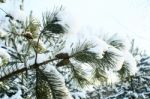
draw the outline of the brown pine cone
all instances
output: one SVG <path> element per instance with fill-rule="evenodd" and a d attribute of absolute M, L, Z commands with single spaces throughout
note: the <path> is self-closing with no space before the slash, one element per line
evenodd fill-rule
<path fill-rule="evenodd" d="M 28 39 L 33 39 L 32 33 L 28 32 L 27 32 L 22 35 Z"/>
<path fill-rule="evenodd" d="M 70 61 L 69 59 L 64 59 L 62 60 L 56 64 L 57 67 L 61 67 L 62 66 L 67 65 L 71 62 Z"/>
<path fill-rule="evenodd" d="M 69 57 L 68 53 L 60 53 L 55 56 L 55 57 L 59 59 L 69 59 Z"/>

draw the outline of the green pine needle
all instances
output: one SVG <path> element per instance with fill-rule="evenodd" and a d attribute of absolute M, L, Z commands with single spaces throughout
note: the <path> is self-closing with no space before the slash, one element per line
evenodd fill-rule
<path fill-rule="evenodd" d="M 122 64 L 122 67 L 118 72 L 120 79 L 122 79 L 122 80 L 129 76 L 130 74 L 129 68 L 129 64 L 127 62 L 124 62 L 123 66 Z"/>
<path fill-rule="evenodd" d="M 116 48 L 120 50 L 125 49 L 125 46 L 123 41 L 121 40 L 112 40 L 109 44 Z"/>
<path fill-rule="evenodd" d="M 71 70 L 72 80 L 75 85 L 77 85 L 77 87 L 79 87 L 84 88 L 82 87 L 86 86 L 90 84 L 90 81 L 87 79 L 86 72 L 84 72 L 84 70 L 80 67 L 82 66 L 74 66 L 72 63 L 71 65 Z"/>
<path fill-rule="evenodd" d="M 95 68 L 92 72 L 93 77 L 92 75 L 93 82 L 103 82 L 107 80 L 106 72 L 103 70 L 99 68 Z"/>
<path fill-rule="evenodd" d="M 44 30 L 49 31 L 56 34 L 65 33 L 67 31 L 65 27 L 66 26 L 64 26 L 60 24 L 61 20 L 59 17 L 59 12 L 63 9 L 59 8 L 61 9 L 57 9 L 52 12 L 48 12 L 43 15 L 43 24 Z"/>
<path fill-rule="evenodd" d="M 105 67 L 103 68 L 109 70 L 111 68 L 115 67 L 117 60 L 116 58 L 120 56 L 115 53 L 111 51 L 107 51 L 105 52 L 104 53 L 103 57 L 100 61 L 99 59 L 99 64 L 101 67 Z"/>

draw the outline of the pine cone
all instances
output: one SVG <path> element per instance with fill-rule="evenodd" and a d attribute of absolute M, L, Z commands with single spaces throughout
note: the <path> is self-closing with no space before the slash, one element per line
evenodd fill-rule
<path fill-rule="evenodd" d="M 32 33 L 28 32 L 27 32 L 22 35 L 28 39 L 33 39 Z"/>
<path fill-rule="evenodd" d="M 68 53 L 60 53 L 55 56 L 55 57 L 59 59 L 69 59 L 69 57 Z"/>
<path fill-rule="evenodd" d="M 70 60 L 68 59 L 64 59 L 62 60 L 55 65 L 58 67 L 60 67 L 66 65 L 70 63 Z"/>

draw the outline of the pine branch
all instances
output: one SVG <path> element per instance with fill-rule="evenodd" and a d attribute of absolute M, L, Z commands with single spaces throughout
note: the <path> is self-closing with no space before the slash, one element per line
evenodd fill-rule
<path fill-rule="evenodd" d="M 0 80 L 1 81 L 2 81 L 6 79 L 10 78 L 10 77 L 23 72 L 33 68 L 34 69 L 38 68 L 40 66 L 48 64 L 48 63 L 59 59 L 54 59 L 56 58 L 52 59 L 36 64 L 35 64 L 28 66 L 28 68 L 24 66 L 20 66 L 15 68 L 15 69 L 12 67 L 8 68 L 4 67 L 1 67 L 0 70 L 2 70 L 4 71 L 1 71 Z M 1 74 L 4 73 L 4 75 Z"/>
<path fill-rule="evenodd" d="M 72 49 L 72 53 L 71 57 L 73 57 L 73 59 L 77 61 L 82 63 L 86 63 L 93 66 L 93 68 L 97 67 L 103 69 L 109 69 L 114 67 L 116 63 L 117 59 L 116 58 L 120 56 L 116 53 L 112 51 L 105 51 L 103 57 L 104 58 L 101 58 L 97 55 L 98 54 L 91 51 L 90 52 L 90 48 L 92 48 L 95 46 L 89 42 L 85 42 L 87 41 L 83 42 L 81 45 L 79 41 L 79 43 L 76 48 Z"/>
<path fill-rule="evenodd" d="M 59 34 L 64 33 L 67 31 L 65 27 L 59 23 L 61 20 L 58 16 L 59 12 L 63 9 L 61 8 L 59 9 L 57 9 L 52 12 L 48 12 L 43 15 L 43 26 L 46 31 L 49 31 L 55 34 Z"/>
<path fill-rule="evenodd" d="M 119 56 L 119 55 L 112 51 L 107 51 L 105 52 L 104 53 L 103 58 L 99 60 L 99 67 L 103 67 L 105 69 L 109 70 L 111 68 L 115 67 L 117 60 L 117 59 Z"/>
<path fill-rule="evenodd" d="M 69 92 L 68 88 L 66 87 L 64 79 L 61 78 L 63 78 L 61 74 L 54 68 L 50 68 L 52 69 L 48 72 L 39 70 L 40 74 L 45 82 L 46 81 L 47 81 L 52 93 L 53 99 L 73 99 Z"/>
<path fill-rule="evenodd" d="M 82 87 L 87 86 L 91 84 L 90 81 L 91 80 L 88 80 L 86 72 L 84 71 L 82 67 L 77 65 L 78 64 L 70 64 L 70 70 L 71 68 L 70 73 L 71 77 L 71 81 L 74 81 L 71 83 L 73 83 L 78 87 L 84 88 Z"/>
<path fill-rule="evenodd" d="M 48 84 L 48 82 L 46 82 L 43 76 L 43 74 L 41 74 L 41 72 L 37 67 L 36 72 L 36 88 L 35 86 L 36 92 L 36 98 L 39 99 L 51 99 L 52 97 L 52 93 L 54 92 L 51 92 L 51 90 Z"/>
<path fill-rule="evenodd" d="M 117 34 L 112 35 L 109 39 L 105 39 L 104 37 L 104 39 L 108 44 L 120 50 L 122 50 L 126 48 L 126 46 L 123 40 L 119 38 L 116 39 Z"/>
<path fill-rule="evenodd" d="M 125 63 L 123 64 L 121 69 L 118 71 L 120 79 L 122 80 L 129 76 L 130 75 L 129 64 L 127 62 L 123 62 Z"/>
<path fill-rule="evenodd" d="M 103 82 L 107 80 L 106 72 L 100 68 L 98 68 L 96 67 L 92 72 L 93 77 L 92 75 L 93 83 Z"/>
<path fill-rule="evenodd" d="M 121 56 L 119 55 L 112 50 L 105 51 L 103 55 L 103 58 L 101 58 L 95 53 L 91 51 L 90 52 L 90 48 L 92 48 L 95 46 L 89 42 L 86 42 L 86 41 L 81 44 L 80 45 L 80 41 L 79 44 L 76 46 L 77 47 L 72 49 L 72 54 L 70 58 L 72 58 L 78 63 L 85 63 L 89 64 L 92 68 L 91 73 L 92 71 L 92 79 L 97 82 L 102 82 L 107 80 L 106 72 L 105 71 L 116 66 L 117 58 Z M 82 71 L 80 67 L 76 72 L 76 69 L 73 69 L 78 67 L 74 66 L 70 66 L 70 67 L 72 70 L 72 75 L 76 75 L 74 77 L 74 79 L 77 79 L 73 81 L 76 82 L 78 82 L 81 86 L 83 85 L 88 85 L 88 82 L 87 84 L 85 83 L 86 81 L 86 76 L 80 75 L 80 74 Z"/>

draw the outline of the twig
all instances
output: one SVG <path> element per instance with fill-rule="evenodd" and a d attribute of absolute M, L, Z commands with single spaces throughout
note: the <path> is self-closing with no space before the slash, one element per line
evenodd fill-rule
<path fill-rule="evenodd" d="M 40 34 L 38 38 L 37 44 L 37 48 L 39 44 L 39 41 L 41 37 L 45 30 L 43 29 Z M 35 60 L 35 65 L 37 63 L 37 59 L 38 55 L 37 51 L 35 49 L 35 55 L 36 53 Z"/>

